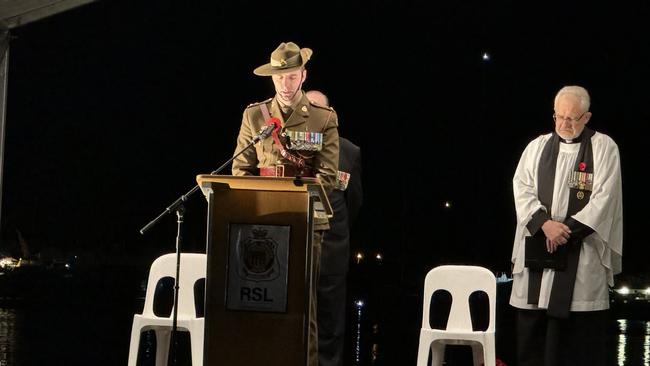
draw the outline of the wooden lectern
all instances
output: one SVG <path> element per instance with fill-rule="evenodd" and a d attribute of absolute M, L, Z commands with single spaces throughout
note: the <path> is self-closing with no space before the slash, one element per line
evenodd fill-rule
<path fill-rule="evenodd" d="M 316 178 L 241 177 L 212 175 L 198 175 L 197 181 L 208 201 L 207 244 L 207 269 L 205 315 L 204 365 L 235 366 L 269 365 L 296 366 L 307 366 L 307 350 L 309 334 L 312 236 L 314 217 L 331 217 L 332 211 L 322 186 Z"/>

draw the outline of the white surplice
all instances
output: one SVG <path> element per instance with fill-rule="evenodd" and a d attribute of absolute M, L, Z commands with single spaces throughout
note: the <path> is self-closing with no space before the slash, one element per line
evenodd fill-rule
<path fill-rule="evenodd" d="M 622 246 L 622 197 L 620 159 L 617 145 L 609 136 L 596 132 L 591 138 L 593 150 L 594 170 L 593 190 L 588 204 L 572 217 L 595 231 L 583 240 L 582 244 L 570 311 L 595 311 L 609 308 L 608 285 L 613 287 L 613 276 L 621 272 Z M 538 163 L 545 145 L 552 135 L 548 134 L 539 137 L 528 144 L 521 157 L 513 179 L 513 189 L 517 218 L 517 225 L 512 255 L 513 271 L 513 283 L 510 304 L 517 308 L 528 309 L 547 308 L 555 271 L 546 268 L 543 273 L 539 301 L 536 305 L 527 303 L 529 271 L 524 267 L 525 237 L 531 235 L 526 227 L 533 214 L 543 207 L 538 198 Z M 568 144 L 560 143 L 556 169 L 551 216 L 553 220 L 562 221 L 566 218 L 570 192 L 568 184 L 570 174 L 574 169 L 580 143 Z"/>

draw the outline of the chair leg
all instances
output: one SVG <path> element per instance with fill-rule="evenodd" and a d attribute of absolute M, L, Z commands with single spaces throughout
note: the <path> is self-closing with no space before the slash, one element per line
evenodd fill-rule
<path fill-rule="evenodd" d="M 169 351 L 171 335 L 171 330 L 165 330 L 155 329 L 156 341 L 156 366 L 167 366 L 168 362 Z"/>
<path fill-rule="evenodd" d="M 473 359 L 473 365 L 476 366 L 482 366 L 484 363 L 485 359 L 483 349 L 484 351 L 484 346 L 480 343 L 473 343 L 471 344 Z"/>
<path fill-rule="evenodd" d="M 139 348 L 141 333 L 141 327 L 137 324 L 133 324 L 129 350 L 128 366 L 136 366 L 137 364 Z"/>
<path fill-rule="evenodd" d="M 431 347 L 426 341 L 420 341 L 418 352 L 417 361 L 416 366 L 427 366 L 428 361 L 429 351 Z"/>
<path fill-rule="evenodd" d="M 434 366 L 442 366 L 444 362 L 445 356 L 446 345 L 444 343 L 438 342 L 433 342 L 431 345 L 431 350 L 432 360 L 431 365 Z"/>
<path fill-rule="evenodd" d="M 485 366 L 496 366 L 496 358 L 495 341 L 494 337 L 487 337 L 483 345 L 483 351 L 485 362 Z"/>
<path fill-rule="evenodd" d="M 192 366 L 203 366 L 203 337 L 201 334 L 200 336 L 194 332 L 190 331 L 191 354 L 192 360 Z"/>

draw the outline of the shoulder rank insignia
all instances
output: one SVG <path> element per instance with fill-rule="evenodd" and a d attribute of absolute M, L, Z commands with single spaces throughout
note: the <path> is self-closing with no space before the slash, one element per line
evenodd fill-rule
<path fill-rule="evenodd" d="M 257 106 L 263 104 L 269 103 L 272 99 L 273 98 L 269 98 L 265 100 L 264 101 L 252 103 L 247 106 L 246 108 L 249 108 Z"/>
<path fill-rule="evenodd" d="M 334 111 L 334 108 L 330 106 L 324 106 L 315 102 L 310 100 L 309 103 L 313 106 L 323 109 L 331 111 Z"/>

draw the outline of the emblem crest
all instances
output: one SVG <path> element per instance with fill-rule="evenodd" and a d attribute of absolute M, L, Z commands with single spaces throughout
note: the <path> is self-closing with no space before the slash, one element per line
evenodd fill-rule
<path fill-rule="evenodd" d="M 271 281 L 279 276 L 279 266 L 276 253 L 278 245 L 272 238 L 268 237 L 268 231 L 262 228 L 254 228 L 252 231 L 252 236 L 242 241 L 239 248 L 241 269 L 240 275 L 243 279 L 255 281 Z"/>

